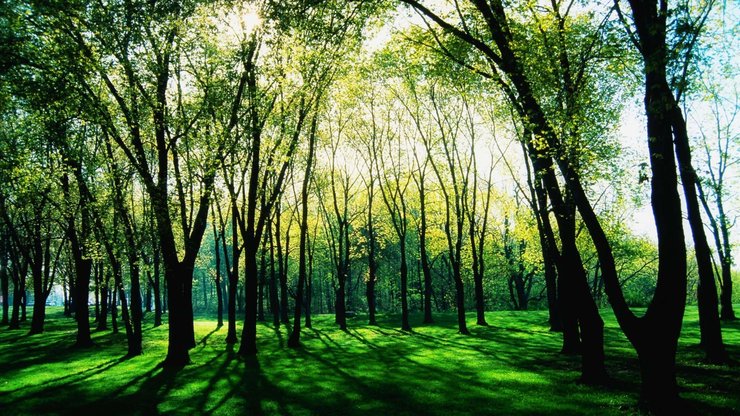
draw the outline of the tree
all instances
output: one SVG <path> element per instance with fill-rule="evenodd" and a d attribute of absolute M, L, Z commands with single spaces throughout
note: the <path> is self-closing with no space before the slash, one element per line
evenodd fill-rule
<path fill-rule="evenodd" d="M 397 112 L 390 108 L 382 114 L 383 122 L 389 125 L 387 130 L 383 129 L 385 134 L 379 138 L 379 142 L 373 157 L 376 163 L 375 167 L 379 181 L 382 199 L 391 218 L 391 223 L 399 242 L 400 262 L 399 266 L 401 301 L 401 328 L 405 331 L 410 331 L 408 299 L 408 274 L 407 253 L 408 209 L 406 192 L 411 182 L 411 175 L 404 171 L 404 166 L 410 164 L 408 158 L 404 156 L 406 152 L 400 139 L 400 133 L 391 127 L 394 116 L 398 117 Z M 379 156 L 385 150 L 387 154 Z"/>
<path fill-rule="evenodd" d="M 498 1 L 486 2 L 472 1 L 465 13 L 475 14 L 481 31 L 472 32 L 469 23 L 464 21 L 458 26 L 452 24 L 416 0 L 402 0 L 451 35 L 475 49 L 484 57 L 482 61 L 485 67 L 478 67 L 469 63 L 450 52 L 435 33 L 435 38 L 443 54 L 464 67 L 472 70 L 494 81 L 505 94 L 521 121 L 527 126 L 525 138 L 535 171 L 542 176 L 558 221 L 562 247 L 563 265 L 568 267 L 568 272 L 559 274 L 569 277 L 567 288 L 561 286 L 563 292 L 574 296 L 572 303 L 563 299 L 562 305 L 571 305 L 580 325 L 583 344 L 583 372 L 582 379 L 587 382 L 598 383 L 605 379 L 603 343 L 603 324 L 590 292 L 573 234 L 565 231 L 573 228 L 574 214 L 569 212 L 553 171 L 555 161 L 583 218 L 594 213 L 585 192 L 577 167 L 569 157 L 569 152 L 551 123 L 556 118 L 546 113 L 541 100 L 534 94 L 532 79 L 525 70 L 522 54 L 515 48 L 514 23 L 508 17 L 502 2 Z M 585 68 L 593 54 L 585 53 L 580 68 Z M 456 3 L 457 16 L 466 16 Z M 570 65 L 564 59 L 560 65 L 566 68 Z M 566 82 L 568 89 L 577 86 Z M 568 57 L 559 53 L 560 59 Z M 596 216 L 592 215 L 593 220 L 598 221 Z"/>
<path fill-rule="evenodd" d="M 728 170 L 737 164 L 738 160 L 732 156 L 732 150 L 738 142 L 737 135 L 733 135 L 732 128 L 738 114 L 738 102 L 724 102 L 718 91 L 709 90 L 712 107 L 711 112 L 716 125 L 713 129 L 700 129 L 701 140 L 705 153 L 705 175 L 696 182 L 698 194 L 704 210 L 709 222 L 720 267 L 718 279 L 721 290 L 720 300 L 721 306 L 721 320 L 732 321 L 736 319 L 732 301 L 732 288 L 733 284 L 731 270 L 733 261 L 730 231 L 734 222 L 727 213 L 726 202 L 728 194 Z"/>
<path fill-rule="evenodd" d="M 307 271 L 308 262 L 307 255 L 308 235 L 308 204 L 309 188 L 312 176 L 311 170 L 314 163 L 314 155 L 315 149 L 318 112 L 314 112 L 309 133 L 308 152 L 301 191 L 300 241 L 299 242 L 299 269 L 295 300 L 295 307 L 292 332 L 288 342 L 288 347 L 297 348 L 300 344 L 301 316 L 304 298 L 304 288 L 308 272 Z M 307 321 L 310 316 L 307 309 Z M 321 102 L 318 99 L 317 104 Z"/>

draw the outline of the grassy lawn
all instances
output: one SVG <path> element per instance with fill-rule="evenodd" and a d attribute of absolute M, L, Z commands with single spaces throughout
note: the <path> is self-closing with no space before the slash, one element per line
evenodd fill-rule
<path fill-rule="evenodd" d="M 470 336 L 457 335 L 454 314 L 436 314 L 437 324 L 420 326 L 421 316 L 413 316 L 414 333 L 405 333 L 397 329 L 398 316 L 383 316 L 378 327 L 367 326 L 363 317 L 350 319 L 348 332 L 337 330 L 330 315 L 314 317 L 314 330 L 303 330 L 304 348 L 296 350 L 286 348 L 287 333 L 284 327 L 276 331 L 267 323 L 258 326 L 258 357 L 244 361 L 225 345 L 226 328 L 216 329 L 215 320 L 199 319 L 195 324 L 198 346 L 190 352 L 193 363 L 178 372 L 163 371 L 158 365 L 166 353 L 166 325 L 155 329 L 148 320 L 144 334 L 144 356 L 122 360 L 125 350 L 124 334 L 94 333 L 95 348 L 74 350 L 75 323 L 51 307 L 45 334 L 29 336 L 26 331 L 0 330 L 0 414 L 90 414 L 105 415 L 128 414 L 245 415 L 272 414 L 329 414 L 340 415 L 365 414 L 481 415 L 486 414 L 575 414 L 620 415 L 635 414 L 639 379 L 635 354 L 617 326 L 610 311 L 605 309 L 607 366 L 615 380 L 612 386 L 597 388 L 577 384 L 579 358 L 559 355 L 560 335 L 547 332 L 546 312 L 488 312 L 489 327 L 475 327 L 473 314 L 469 315 Z M 679 381 L 684 399 L 701 414 L 738 414 L 740 410 L 740 367 L 730 368 L 703 364 L 698 346 L 698 320 L 695 308 L 688 308 L 679 353 Z M 733 357 L 740 358 L 740 323 L 725 325 L 725 340 Z"/>

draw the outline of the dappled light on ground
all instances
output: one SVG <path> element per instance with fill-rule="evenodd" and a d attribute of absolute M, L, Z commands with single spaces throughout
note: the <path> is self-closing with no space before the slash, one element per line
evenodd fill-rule
<path fill-rule="evenodd" d="M 225 344 L 226 327 L 216 329 L 215 321 L 197 320 L 195 324 L 197 346 L 191 352 L 192 364 L 179 371 L 165 370 L 159 364 L 166 350 L 166 326 L 145 331 L 145 355 L 125 360 L 125 336 L 95 332 L 93 349 L 73 349 L 75 322 L 57 312 L 51 313 L 47 333 L 31 336 L 19 331 L 0 331 L 0 406 L 5 414 L 95 414 L 175 414 L 202 415 L 255 414 L 426 414 L 437 415 L 464 414 L 634 414 L 640 380 L 635 355 L 607 311 L 602 311 L 607 317 L 606 339 L 607 365 L 614 380 L 610 386 L 595 388 L 578 384 L 579 357 L 559 355 L 560 334 L 548 332 L 546 312 L 496 312 L 486 314 L 490 327 L 473 326 L 474 317 L 469 314 L 471 335 L 457 335 L 455 315 L 437 315 L 435 324 L 420 326 L 421 316 L 411 316 L 416 323 L 412 333 L 397 329 L 398 316 L 382 316 L 378 326 L 365 326 L 364 316 L 351 319 L 348 331 L 340 331 L 333 323 L 333 316 L 316 316 L 313 329 L 304 329 L 302 349 L 279 348 L 279 339 L 288 337 L 285 326 L 277 330 L 267 324 L 259 324 L 259 356 L 244 360 Z M 731 414 L 740 408 L 740 369 L 702 364 L 702 353 L 696 346 L 698 325 L 690 307 L 679 354 L 679 379 L 684 397 L 701 412 L 711 414 Z M 726 340 L 733 355 L 740 356 L 738 323 L 725 327 Z"/>

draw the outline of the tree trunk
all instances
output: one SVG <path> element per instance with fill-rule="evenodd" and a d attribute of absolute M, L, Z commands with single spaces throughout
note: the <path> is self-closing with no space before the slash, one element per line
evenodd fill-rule
<path fill-rule="evenodd" d="M 400 267 L 401 287 L 400 289 L 401 293 L 402 319 L 402 330 L 407 331 L 411 331 L 411 327 L 409 321 L 408 298 L 407 292 L 408 278 L 408 269 L 406 255 L 406 249 L 405 234 L 401 235 L 400 248 L 400 259 L 401 263 Z"/>
<path fill-rule="evenodd" d="M 266 238 L 264 238 L 260 255 L 260 270 L 258 286 L 258 321 L 265 321 L 264 306 L 264 283 L 266 279 L 267 272 L 266 255 Z"/>
<path fill-rule="evenodd" d="M 457 259 L 452 265 L 456 293 L 455 293 L 458 327 L 458 333 L 466 335 L 470 334 L 467 327 L 465 312 L 465 305 L 464 288 L 461 273 L 459 259 L 459 253 Z"/>
<path fill-rule="evenodd" d="M 2 296 L 2 320 L 0 321 L 0 325 L 7 325 L 9 321 L 9 280 L 10 280 L 8 272 L 8 252 L 7 248 L 8 240 L 7 236 L 0 236 L 1 241 L 0 242 L 0 281 L 1 291 L 0 296 Z"/>
<path fill-rule="evenodd" d="M 278 286 L 276 272 L 274 265 L 275 265 L 275 255 L 273 233 L 270 225 L 268 225 L 267 236 L 269 240 L 270 250 L 270 270 L 269 293 L 270 308 L 273 319 L 273 325 L 276 329 L 280 327 L 280 308 L 278 294 Z"/>
<path fill-rule="evenodd" d="M 303 181 L 301 193 L 301 218 L 299 244 L 299 267 L 298 280 L 296 290 L 294 316 L 292 332 L 288 341 L 288 347 L 296 348 L 300 346 L 301 317 L 304 287 L 307 275 L 308 219 L 308 199 L 315 144 L 317 122 L 318 116 L 314 115 L 311 126 L 309 138 L 309 151 Z"/>
<path fill-rule="evenodd" d="M 158 247 L 154 247 L 153 260 L 153 269 L 154 277 L 153 281 L 154 303 L 155 310 L 154 327 L 159 327 L 162 323 L 162 316 L 163 310 L 166 310 L 166 303 L 163 303 L 161 287 L 160 258 L 160 252 Z"/>
<path fill-rule="evenodd" d="M 275 239 L 277 252 L 278 272 L 278 277 L 280 292 L 280 319 L 283 324 L 288 325 L 289 323 L 289 314 L 288 310 L 289 306 L 288 298 L 287 275 L 287 270 L 285 270 L 285 265 L 283 257 L 283 249 L 281 241 L 281 218 L 280 208 L 278 204 L 275 214 Z"/>
<path fill-rule="evenodd" d="M 216 230 L 215 220 L 214 218 L 213 224 L 214 244 L 214 248 L 216 268 L 216 275 L 215 279 L 217 299 L 217 328 L 223 327 L 223 297 L 221 283 L 221 261 L 220 256 L 219 237 Z"/>
<path fill-rule="evenodd" d="M 102 262 L 99 262 L 95 267 L 97 276 L 100 283 L 100 303 L 101 307 L 100 312 L 100 316 L 97 323 L 96 331 L 104 331 L 108 329 L 107 325 L 108 315 L 108 305 L 109 301 L 108 297 L 109 287 L 108 277 L 105 275 Z"/>
<path fill-rule="evenodd" d="M 115 335 L 119 332 L 118 323 L 118 319 L 117 296 L 117 291 L 115 287 L 115 281 L 114 286 L 111 292 L 110 299 L 111 297 L 111 305 L 110 307 L 111 311 L 112 331 Z"/>
<path fill-rule="evenodd" d="M 251 356 L 257 353 L 256 341 L 257 295 L 257 275 L 258 271 L 256 258 L 258 242 L 252 236 L 248 234 L 245 239 L 245 298 L 245 322 L 243 328 L 239 354 L 243 356 Z"/>
<path fill-rule="evenodd" d="M 43 333 L 45 320 L 45 311 L 46 293 L 43 282 L 43 276 L 42 263 L 40 259 L 37 259 L 36 263 L 32 264 L 32 272 L 34 299 L 33 314 L 31 324 L 30 334 L 38 334 Z"/>
<path fill-rule="evenodd" d="M 426 240 L 427 226 L 426 195 L 423 176 L 419 181 L 420 214 L 421 218 L 419 233 L 419 244 L 421 267 L 424 278 L 423 303 L 424 314 L 423 323 L 428 324 L 433 323 L 432 310 L 432 283 L 431 268 L 428 256 Z"/>
<path fill-rule="evenodd" d="M 10 320 L 8 328 L 10 330 L 15 330 L 20 329 L 20 320 L 19 313 L 20 315 L 21 296 L 20 283 L 16 280 L 14 280 L 13 303 Z"/>
<path fill-rule="evenodd" d="M 731 273 L 731 263 L 727 261 L 724 261 L 721 267 L 722 279 L 722 288 L 720 297 L 721 307 L 721 319 L 725 321 L 733 321 L 737 319 L 734 311 L 732 299 L 732 287 L 733 283 Z"/>
<path fill-rule="evenodd" d="M 691 161 L 691 151 L 685 122 L 677 103 L 673 102 L 671 106 L 674 110 L 672 120 L 673 134 L 675 141 L 676 156 L 687 206 L 688 218 L 693 237 L 699 277 L 699 282 L 697 290 L 700 323 L 701 345 L 705 352 L 707 360 L 716 364 L 728 362 L 728 356 L 723 342 L 718 308 L 719 304 L 712 266 L 711 253 L 702 221 L 696 185 L 696 174 Z"/>
<path fill-rule="evenodd" d="M 240 253 L 238 235 L 238 218 L 236 201 L 232 199 L 232 209 L 231 207 L 232 216 L 231 220 L 232 226 L 232 250 L 231 269 L 228 273 L 228 278 L 229 282 L 228 289 L 228 304 L 227 331 L 226 344 L 234 344 L 238 341 L 236 333 L 236 313 L 237 293 L 239 274 L 239 259 Z M 228 266 L 228 258 L 227 260 L 227 268 Z"/>
<path fill-rule="evenodd" d="M 310 236 L 307 236 L 308 246 L 309 244 L 308 258 L 308 262 L 307 283 L 305 299 L 305 315 L 306 313 L 305 326 L 307 328 L 312 328 L 311 314 L 313 283 L 313 266 L 315 246 L 311 241 Z"/>
<path fill-rule="evenodd" d="M 188 327 L 192 328 L 192 307 L 188 310 L 186 290 L 192 288 L 183 281 L 189 278 L 192 283 L 192 270 L 187 270 L 184 265 L 176 261 L 172 263 L 165 261 L 165 278 L 167 282 L 168 310 L 168 334 L 169 338 L 167 355 L 164 361 L 164 366 L 172 368 L 180 368 L 190 363 L 189 350 L 192 344 L 191 332 Z"/>

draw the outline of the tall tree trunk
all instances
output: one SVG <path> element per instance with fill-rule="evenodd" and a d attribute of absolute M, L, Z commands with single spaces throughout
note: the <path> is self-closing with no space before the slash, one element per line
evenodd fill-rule
<path fill-rule="evenodd" d="M 559 304 L 557 279 L 558 281 L 557 265 L 559 261 L 560 254 L 557 247 L 554 234 L 550 220 L 548 208 L 547 194 L 542 184 L 541 178 L 534 175 L 531 170 L 530 158 L 527 154 L 526 146 L 522 143 L 527 173 L 527 181 L 530 193 L 531 208 L 536 220 L 545 276 L 546 290 L 548 305 L 550 332 L 563 332 L 563 324 Z M 577 334 L 575 339 L 580 338 Z"/>
<path fill-rule="evenodd" d="M 308 253 L 308 264 L 307 281 L 305 301 L 305 315 L 306 313 L 305 326 L 307 328 L 312 328 L 312 323 L 311 316 L 312 308 L 313 276 L 313 269 L 315 249 L 315 245 L 311 240 L 310 236 L 307 236 L 307 241 L 309 246 Z"/>
<path fill-rule="evenodd" d="M 229 283 L 228 288 L 228 304 L 227 331 L 226 344 L 233 344 L 237 342 L 236 327 L 236 312 L 237 294 L 239 275 L 239 259 L 240 253 L 238 235 L 238 214 L 236 201 L 232 198 L 232 205 L 231 210 L 232 216 L 231 220 L 232 228 L 232 240 L 231 245 L 232 249 L 231 268 L 228 274 Z M 227 270 L 228 268 L 228 258 L 225 258 L 227 262 Z"/>
<path fill-rule="evenodd" d="M 221 282 L 221 263 L 219 241 L 219 237 L 216 228 L 215 216 L 213 220 L 214 248 L 216 268 L 216 275 L 215 279 L 217 298 L 217 328 L 223 327 L 223 298 Z"/>
<path fill-rule="evenodd" d="M 256 355 L 257 351 L 256 342 L 257 294 L 257 275 L 258 271 L 256 258 L 258 242 L 252 237 L 247 235 L 245 241 L 245 288 L 244 292 L 245 296 L 245 319 L 239 353 L 244 356 Z"/>
<path fill-rule="evenodd" d="M 264 306 L 264 284 L 266 280 L 267 273 L 266 254 L 266 238 L 263 238 L 262 247 L 260 253 L 260 270 L 258 286 L 258 321 L 265 321 Z"/>
<path fill-rule="evenodd" d="M 28 261 L 16 251 L 13 256 L 13 264 L 12 273 L 14 290 L 13 288 L 13 306 L 8 329 L 13 330 L 20 329 L 20 311 L 24 287 L 24 282 L 28 269 Z"/>
<path fill-rule="evenodd" d="M 112 333 L 116 334 L 119 332 L 118 323 L 118 317 L 117 296 L 117 292 L 114 280 L 113 288 L 110 290 L 111 294 L 110 293 L 111 302 L 110 307 L 111 311 L 111 315 Z"/>
<path fill-rule="evenodd" d="M 707 360 L 713 363 L 723 363 L 728 361 L 728 356 L 724 346 L 720 323 L 717 289 L 712 268 L 711 253 L 702 221 L 696 185 L 697 181 L 696 174 L 691 161 L 691 151 L 685 121 L 677 103 L 672 101 L 671 106 L 673 110 L 672 123 L 676 156 L 685 197 L 690 227 L 692 232 L 699 277 L 699 282 L 697 290 L 700 323 L 701 345 L 705 352 Z"/>
<path fill-rule="evenodd" d="M 97 324 L 96 331 L 104 331 L 108 329 L 107 325 L 108 315 L 108 308 L 109 298 L 108 300 L 109 287 L 108 276 L 104 272 L 102 262 L 98 262 L 95 267 L 97 279 L 100 281 L 100 315 Z"/>
<path fill-rule="evenodd" d="M 155 310 L 154 327 L 159 327 L 162 323 L 162 318 L 163 310 L 166 310 L 166 303 L 163 303 L 161 287 L 160 258 L 160 253 L 158 248 L 154 246 L 153 261 L 153 270 L 154 276 L 153 280 L 154 304 Z"/>
<path fill-rule="evenodd" d="M 405 242 L 406 237 L 405 233 L 401 236 L 400 243 L 400 262 L 401 260 L 400 269 L 401 285 L 400 289 L 401 293 L 402 319 L 402 330 L 407 331 L 411 331 L 411 327 L 409 321 L 408 294 L 408 268 L 407 264 L 406 241 Z"/>
<path fill-rule="evenodd" d="M 718 213 L 718 219 L 714 216 L 709 206 L 701 181 L 696 181 L 696 185 L 700 201 L 709 220 L 720 265 L 720 286 L 721 290 L 720 297 L 720 302 L 721 308 L 720 319 L 727 321 L 731 321 L 736 319 L 732 302 L 732 280 L 731 269 L 733 261 L 732 256 L 732 247 L 729 240 L 729 226 L 724 208 L 723 197 L 720 191 L 724 184 L 724 172 L 720 172 L 714 184 L 714 188 L 720 188 L 716 191 L 715 200 L 716 206 Z"/>
<path fill-rule="evenodd" d="M 287 274 L 287 270 L 285 270 L 285 265 L 283 253 L 283 249 L 281 241 L 282 237 L 281 232 L 281 216 L 280 207 L 278 203 L 275 214 L 275 233 L 274 237 L 276 242 L 278 269 L 278 277 L 280 292 L 280 319 L 283 324 L 288 325 L 289 323 L 289 314 L 288 310 L 289 306 L 288 297 Z M 287 256 L 287 247 L 285 256 Z"/>
<path fill-rule="evenodd" d="M 7 325 L 9 321 L 9 282 L 10 278 L 8 272 L 8 267 L 7 267 L 9 258 L 8 253 L 8 249 L 7 247 L 9 238 L 4 235 L 0 237 L 0 281 L 1 291 L 0 296 L 2 296 L 2 320 L 0 321 L 0 325 Z"/>
<path fill-rule="evenodd" d="M 368 243 L 369 247 L 368 252 L 368 279 L 366 285 L 366 297 L 368 305 L 368 325 L 377 325 L 376 318 L 376 290 L 375 288 L 377 280 L 376 240 L 375 231 L 373 222 L 372 205 L 372 190 L 370 190 L 370 194 L 368 206 L 368 220 L 367 224 L 368 234 Z"/>
<path fill-rule="evenodd" d="M 308 199 L 315 145 L 316 131 L 318 115 L 315 114 L 312 121 L 309 139 L 309 151 L 303 181 L 301 193 L 301 216 L 299 244 L 299 267 L 298 280 L 296 290 L 294 316 L 292 332 L 288 341 L 288 347 L 296 348 L 300 346 L 301 317 L 304 288 L 307 274 L 307 260 L 308 232 Z"/>
<path fill-rule="evenodd" d="M 43 333 L 45 320 L 45 308 L 46 298 L 43 280 L 44 273 L 40 259 L 37 259 L 38 264 L 35 263 L 31 265 L 32 272 L 34 299 L 33 314 L 32 316 L 30 334 L 38 334 Z"/>
<path fill-rule="evenodd" d="M 268 229 L 266 235 L 269 240 L 270 252 L 270 271 L 269 292 L 270 308 L 273 319 L 273 326 L 277 329 L 280 325 L 280 308 L 278 294 L 278 286 L 275 265 L 275 254 L 273 234 L 272 232 L 271 225 L 268 224 Z"/>
<path fill-rule="evenodd" d="M 432 310 L 432 282 L 431 267 L 428 255 L 426 239 L 427 227 L 426 196 L 424 178 L 422 176 L 419 181 L 420 215 L 419 244 L 421 268 L 424 277 L 423 304 L 424 316 L 423 323 L 428 324 L 433 323 Z"/>

